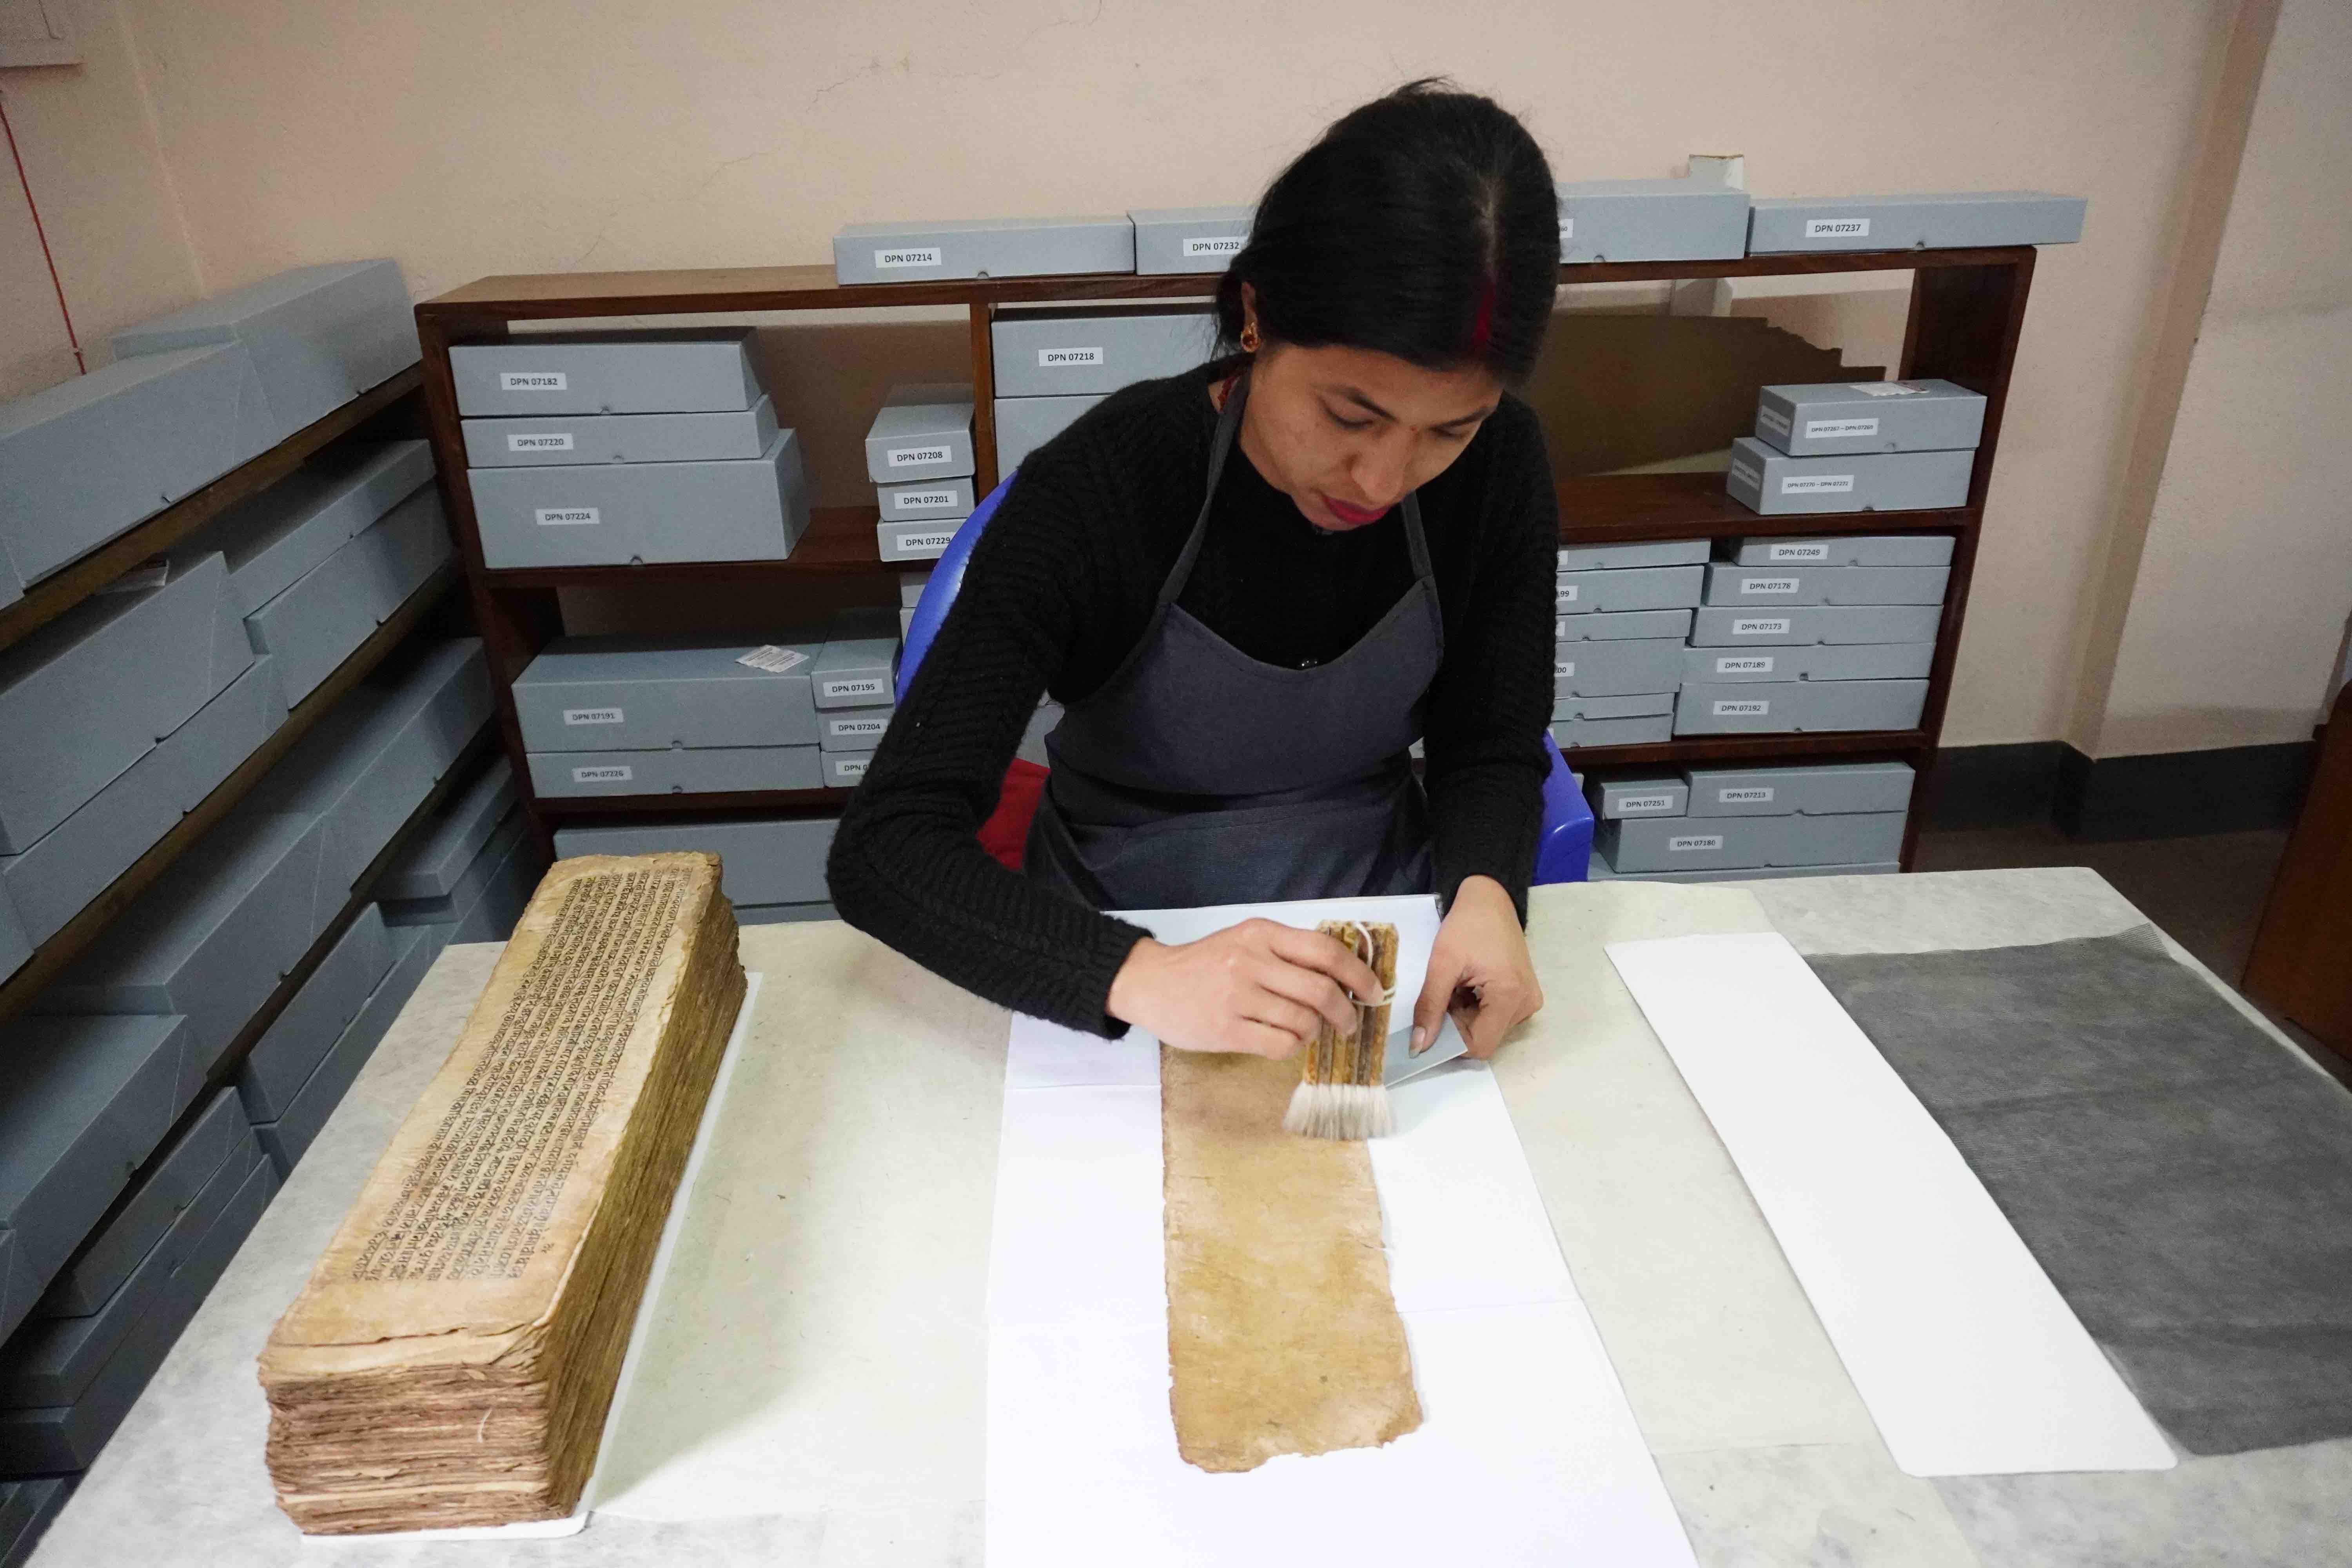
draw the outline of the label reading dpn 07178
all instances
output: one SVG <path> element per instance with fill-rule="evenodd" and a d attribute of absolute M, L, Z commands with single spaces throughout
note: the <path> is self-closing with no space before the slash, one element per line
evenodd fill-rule
<path fill-rule="evenodd" d="M 952 448 L 944 443 L 886 449 L 886 462 L 893 469 L 946 462 L 952 458 Z"/>
<path fill-rule="evenodd" d="M 1871 220 L 1867 218 L 1810 218 L 1805 221 L 1804 237 L 1808 238 L 1823 237 L 1866 237 L 1871 233 Z"/>
<path fill-rule="evenodd" d="M 874 254 L 874 265 L 878 269 L 896 269 L 940 267 L 944 260 L 940 247 L 900 247 L 888 249 L 877 249 Z"/>
<path fill-rule="evenodd" d="M 568 376 L 564 372 L 501 372 L 499 376 L 499 391 L 543 392 L 568 390 Z"/>
<path fill-rule="evenodd" d="M 1098 367 L 1106 363 L 1104 348 L 1097 346 L 1075 346 L 1055 348 L 1042 348 L 1037 351 L 1037 363 L 1042 368 Z"/>
<path fill-rule="evenodd" d="M 1246 243 L 1244 236 L 1215 236 L 1212 237 L 1187 237 L 1182 242 L 1182 255 L 1188 258 L 1213 258 L 1229 257 L 1239 254 Z"/>

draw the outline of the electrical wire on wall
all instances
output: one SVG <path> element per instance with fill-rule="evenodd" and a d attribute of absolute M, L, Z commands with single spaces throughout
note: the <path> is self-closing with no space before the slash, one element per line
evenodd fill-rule
<path fill-rule="evenodd" d="M 0 95 L 0 132 L 5 135 L 48 272 L 79 374 L 87 374 L 88 368 L 70 317 L 70 313 L 55 262 L 11 126 L 8 122 L 5 95 Z"/>

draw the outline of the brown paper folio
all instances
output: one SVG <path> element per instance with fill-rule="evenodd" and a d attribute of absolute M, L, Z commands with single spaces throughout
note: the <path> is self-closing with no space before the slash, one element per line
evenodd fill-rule
<path fill-rule="evenodd" d="M 1392 1298 L 1369 1152 L 1362 1142 L 1298 1137 L 1282 1131 L 1283 1113 L 1298 1081 L 1298 1064 L 1248 1055 L 1161 1050 L 1166 1258 L 1172 1410 L 1181 1457 L 1207 1472 L 1249 1471 L 1274 1456 L 1380 1446 L 1417 1428 L 1422 1420 L 1404 1331 Z"/>
<path fill-rule="evenodd" d="M 335 1534 L 494 1525 L 568 1516 L 587 1482 L 656 1245 L 746 988 L 716 857 L 673 853 L 558 861 L 532 898 L 454 1050 L 393 1140 L 299 1297 L 275 1327 L 258 1365 L 272 1413 L 266 1455 L 280 1506 L 306 1532 Z"/>

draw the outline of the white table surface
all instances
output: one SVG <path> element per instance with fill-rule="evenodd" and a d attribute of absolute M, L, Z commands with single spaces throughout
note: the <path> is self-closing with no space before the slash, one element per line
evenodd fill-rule
<path fill-rule="evenodd" d="M 759 1424 L 793 1454 L 768 1515 L 667 1523 L 599 1515 L 582 1535 L 551 1542 L 307 1542 L 274 1508 L 261 1455 L 267 1415 L 254 1360 L 396 1127 L 446 1056 L 496 961 L 495 944 L 447 949 L 35 1554 L 37 1568 L 117 1568 L 120 1563 L 596 1565 L 671 1561 L 797 1568 L 961 1568 L 980 1563 L 985 1271 L 1007 1017 L 835 921 L 747 928 L 742 956 L 768 977 L 699 1191 L 724 1196 L 690 1217 L 672 1279 L 687 1281 L 654 1341 L 664 1377 L 697 1393 L 635 1437 L 640 1463 L 738 1423 Z M 1913 1568 L 2352 1563 L 2352 1441 L 2184 1462 L 2166 1473 L 1919 1480 L 1896 1470 L 1734 1167 L 1601 952 L 1605 942 L 1642 936 L 1778 929 L 1806 952 L 1937 951 L 2112 934 L 2143 920 L 2090 870 L 2035 869 L 1693 886 L 1623 882 L 1537 889 L 1529 937 L 1549 1004 L 1495 1065 L 1564 1254 L 1704 1564 Z"/>

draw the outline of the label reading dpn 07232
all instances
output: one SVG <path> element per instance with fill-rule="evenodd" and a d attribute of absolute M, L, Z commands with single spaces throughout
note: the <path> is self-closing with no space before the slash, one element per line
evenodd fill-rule
<path fill-rule="evenodd" d="M 886 462 L 893 469 L 941 463 L 950 460 L 953 449 L 946 444 L 932 444 L 921 446 L 886 449 Z"/>
<path fill-rule="evenodd" d="M 1187 237 L 1182 243 L 1182 255 L 1187 258 L 1222 258 L 1238 255 L 1246 244 L 1245 236 L 1212 236 L 1208 237 Z"/>
<path fill-rule="evenodd" d="M 557 392 L 568 390 L 568 376 L 564 372 L 501 372 L 499 377 L 499 390 L 513 392 Z"/>
<path fill-rule="evenodd" d="M 899 247 L 877 250 L 874 254 L 874 265 L 878 269 L 897 269 L 940 267 L 944 262 L 940 247 Z"/>
<path fill-rule="evenodd" d="M 568 726 L 620 724 L 625 721 L 625 710 L 615 707 L 564 710 L 563 721 Z"/>
<path fill-rule="evenodd" d="M 1805 221 L 1804 237 L 1808 238 L 1825 237 L 1864 237 L 1871 234 L 1871 220 L 1867 218 L 1810 218 Z"/>
<path fill-rule="evenodd" d="M 1055 348 L 1042 348 L 1037 351 L 1037 363 L 1042 368 L 1100 367 L 1106 363 L 1104 348 L 1097 346 L 1074 346 Z"/>

